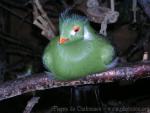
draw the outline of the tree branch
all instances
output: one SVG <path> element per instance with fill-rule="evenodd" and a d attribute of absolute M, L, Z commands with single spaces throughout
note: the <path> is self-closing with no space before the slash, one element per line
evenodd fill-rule
<path fill-rule="evenodd" d="M 46 73 L 35 74 L 35 75 L 28 77 L 11 81 L 6 82 L 1 85 L 0 86 L 0 101 L 16 96 L 21 95 L 25 93 L 32 92 L 38 90 L 42 90 L 55 88 L 69 86 L 75 86 L 93 84 L 97 84 L 103 82 L 112 82 L 116 80 L 136 80 L 139 78 L 147 77 L 150 76 L 150 62 L 142 62 L 140 63 L 118 67 L 108 70 L 104 72 L 91 75 L 83 79 L 70 81 L 62 81 L 54 80 L 50 79 L 50 75 L 49 75 Z"/>
<path fill-rule="evenodd" d="M 37 104 L 40 98 L 41 97 L 32 97 L 28 102 L 25 109 L 23 113 L 31 113 L 32 108 L 36 105 L 34 104 Z"/>

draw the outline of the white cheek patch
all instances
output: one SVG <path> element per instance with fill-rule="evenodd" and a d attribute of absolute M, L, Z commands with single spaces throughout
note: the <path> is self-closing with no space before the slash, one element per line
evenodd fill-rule
<path fill-rule="evenodd" d="M 89 32 L 85 26 L 84 29 L 84 40 L 91 40 L 92 38 L 91 34 Z"/>
<path fill-rule="evenodd" d="M 76 33 L 73 29 L 70 33 L 70 34 L 74 36 Z"/>

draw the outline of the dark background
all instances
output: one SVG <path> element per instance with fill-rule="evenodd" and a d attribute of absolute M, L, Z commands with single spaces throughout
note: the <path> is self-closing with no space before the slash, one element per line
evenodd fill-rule
<path fill-rule="evenodd" d="M 149 91 L 150 82 L 149 78 L 145 78 L 135 81 L 119 81 L 112 83 L 105 83 L 94 85 L 75 87 L 64 87 L 49 90 L 39 91 L 32 93 L 26 94 L 8 99 L 0 102 L 0 113 L 18 113 L 23 112 L 28 100 L 35 95 L 41 97 L 38 104 L 37 103 L 33 110 L 33 113 L 45 113 L 58 112 L 49 110 L 53 107 L 51 106 L 65 107 L 69 108 L 71 106 L 75 107 L 80 106 L 98 107 L 103 108 L 101 112 L 106 113 L 110 112 L 115 113 L 120 111 L 110 111 L 104 108 L 114 107 L 118 108 L 125 107 L 135 107 L 144 108 L 145 106 L 149 108 L 150 102 L 150 89 Z M 32 24 L 33 23 L 32 6 L 32 1 L 26 0 L 1 0 L 0 3 L 0 74 L 1 82 L 16 79 L 18 75 L 24 75 L 30 68 L 32 74 L 42 72 L 46 70 L 43 66 L 41 57 L 43 53 L 44 48 L 50 40 L 41 35 L 41 30 Z M 132 13 L 132 4 L 131 0 L 116 0 L 116 9 L 120 14 L 118 21 L 116 23 L 108 25 L 108 39 L 113 43 L 116 48 L 117 54 L 119 56 L 123 63 L 132 63 L 137 62 L 142 60 L 143 55 L 144 51 L 150 51 L 149 43 L 150 39 L 150 30 L 149 15 L 145 12 L 144 7 L 138 4 L 137 17 L 137 22 L 135 23 L 132 22 L 133 18 Z M 58 27 L 58 22 L 60 13 L 65 9 L 75 4 L 75 0 L 41 0 L 41 4 L 51 20 L 57 29 L 57 35 L 59 34 Z M 83 4 L 85 4 L 86 0 L 81 0 L 78 5 L 74 7 L 75 10 L 79 10 L 83 8 Z M 100 24 L 95 23 L 91 22 L 92 27 L 98 32 L 100 28 Z M 109 8 L 109 0 L 98 0 L 102 4 L 107 4 Z M 137 113 L 137 111 L 133 111 L 132 113 Z"/>

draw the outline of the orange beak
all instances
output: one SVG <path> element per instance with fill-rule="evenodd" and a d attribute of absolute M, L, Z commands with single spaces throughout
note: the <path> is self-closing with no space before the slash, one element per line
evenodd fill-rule
<path fill-rule="evenodd" d="M 60 37 L 59 42 L 60 44 L 64 44 L 64 43 L 69 41 L 69 39 L 68 38 Z"/>

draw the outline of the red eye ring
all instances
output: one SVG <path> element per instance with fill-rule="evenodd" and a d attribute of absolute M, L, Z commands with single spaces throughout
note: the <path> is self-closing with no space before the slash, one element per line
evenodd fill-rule
<path fill-rule="evenodd" d="M 80 27 L 78 26 L 74 26 L 73 29 L 76 33 L 77 32 L 80 30 Z"/>

